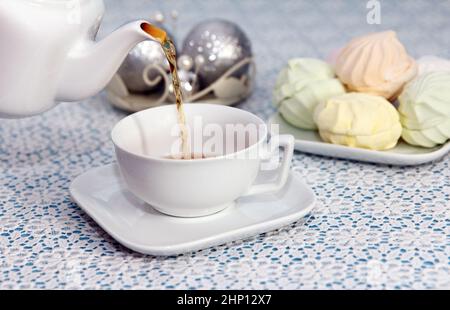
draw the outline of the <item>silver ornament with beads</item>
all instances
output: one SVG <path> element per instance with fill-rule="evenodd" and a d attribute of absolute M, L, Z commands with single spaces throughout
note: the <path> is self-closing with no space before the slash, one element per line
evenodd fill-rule
<path fill-rule="evenodd" d="M 195 64 L 195 71 L 201 81 L 201 87 L 204 88 L 212 84 L 225 74 L 230 68 L 244 60 L 252 57 L 252 52 L 251 43 L 248 37 L 238 25 L 232 22 L 220 19 L 210 19 L 202 22 L 195 26 L 189 33 L 185 39 L 182 48 L 181 55 L 184 57 L 190 57 L 191 61 Z M 233 72 L 232 76 L 238 78 L 249 73 L 249 66 L 247 65 Z"/>
<path fill-rule="evenodd" d="M 243 31 L 234 23 L 217 19 L 203 22 L 194 27 L 184 42 L 182 52 L 177 61 L 183 96 L 185 102 L 206 102 L 215 104 L 232 105 L 248 97 L 252 92 L 255 76 L 255 64 L 253 60 L 250 41 Z M 168 63 L 159 43 L 148 41 L 132 50 L 117 74 L 113 78 L 107 88 L 107 97 L 114 106 L 129 111 L 137 111 L 148 108 L 175 102 Z M 162 15 L 157 18 L 163 22 Z"/>

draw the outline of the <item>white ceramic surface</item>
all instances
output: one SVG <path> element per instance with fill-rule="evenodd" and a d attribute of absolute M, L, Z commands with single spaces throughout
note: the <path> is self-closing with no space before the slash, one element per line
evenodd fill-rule
<path fill-rule="evenodd" d="M 268 124 L 279 124 L 279 134 L 292 134 L 295 138 L 295 149 L 302 152 L 313 154 L 339 158 L 356 160 L 366 162 L 395 165 L 407 166 L 423 164 L 437 160 L 447 154 L 450 150 L 450 141 L 441 146 L 433 148 L 423 148 L 410 145 L 401 140 L 396 147 L 390 150 L 384 151 L 376 151 L 331 144 L 322 141 L 317 131 L 309 131 L 296 128 L 287 123 L 277 112 L 269 119 Z"/>
<path fill-rule="evenodd" d="M 210 125 L 216 126 L 225 133 L 229 125 L 241 125 L 244 131 L 247 125 L 255 127 L 255 135 L 249 138 L 247 145 L 236 146 L 235 139 L 223 139 L 223 135 L 218 135 L 217 143 L 223 144 L 222 149 L 231 152 L 200 160 L 181 160 L 167 159 L 166 157 L 173 153 L 172 149 L 179 137 L 173 129 L 178 124 L 176 106 L 170 105 L 148 109 L 129 116 L 120 121 L 113 129 L 111 134 L 115 147 L 117 160 L 126 184 L 131 192 L 163 213 L 183 217 L 195 217 L 209 215 L 220 211 L 230 206 L 239 197 L 277 191 L 284 186 L 288 176 L 294 150 L 294 138 L 289 135 L 273 137 L 284 150 L 284 155 L 279 168 L 279 178 L 266 184 L 252 185 L 260 171 L 262 160 L 279 159 L 278 148 L 268 152 L 267 138 L 268 132 L 267 127 L 263 120 L 251 113 L 237 108 L 208 104 L 184 104 L 187 126 L 192 134 L 196 132 L 196 125 L 201 118 L 200 132 Z M 199 142 L 201 149 L 214 136 L 200 133 Z M 197 154 L 206 154 L 203 150 L 193 152 Z M 191 140 L 191 144 L 196 145 L 195 141 Z"/>
<path fill-rule="evenodd" d="M 0 69 L 0 117 L 22 117 L 37 114 L 50 109 L 59 101 L 77 101 L 92 96 L 104 88 L 117 70 L 130 49 L 139 42 L 148 39 L 153 39 L 141 29 L 142 21 L 134 22 L 124 26 L 100 42 L 94 42 L 105 8 L 102 0 L 0 0 Z"/>
<path fill-rule="evenodd" d="M 78 177 L 71 183 L 70 190 L 73 200 L 109 234 L 124 246 L 141 253 L 155 255 L 174 255 L 193 251 L 242 239 L 282 227 L 294 222 L 309 214 L 314 207 L 316 200 L 313 192 L 303 182 L 298 174 L 291 173 L 285 187 L 280 191 L 274 194 L 265 194 L 239 199 L 234 206 L 211 216 L 199 218 L 180 218 L 168 216 L 160 213 L 130 193 L 122 180 L 117 165 L 113 164 L 93 169 Z M 271 175 L 261 175 L 258 182 L 266 182 L 271 180 Z"/>

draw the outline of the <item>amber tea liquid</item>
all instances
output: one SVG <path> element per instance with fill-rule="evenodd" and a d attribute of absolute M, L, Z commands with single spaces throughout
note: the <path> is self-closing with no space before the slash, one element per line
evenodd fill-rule
<path fill-rule="evenodd" d="M 159 41 L 169 63 L 172 79 L 172 81 L 176 102 L 178 121 L 179 127 L 180 125 L 182 144 L 182 155 L 183 159 L 189 159 L 193 158 L 190 150 L 188 133 L 183 105 L 182 93 L 180 85 L 180 81 L 177 70 L 177 64 L 176 49 L 174 44 L 172 40 L 168 37 L 166 32 L 161 29 L 146 23 L 141 24 L 142 29 L 150 35 L 155 38 Z"/>

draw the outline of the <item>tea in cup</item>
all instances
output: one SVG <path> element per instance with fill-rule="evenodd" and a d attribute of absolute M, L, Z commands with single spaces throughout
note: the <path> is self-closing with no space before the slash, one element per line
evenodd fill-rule
<path fill-rule="evenodd" d="M 181 217 L 198 217 L 214 214 L 232 205 L 239 197 L 279 191 L 287 181 L 294 150 L 294 138 L 289 135 L 274 136 L 268 144 L 268 129 L 264 121 L 252 113 L 232 107 L 208 104 L 185 104 L 184 108 L 192 153 L 191 159 L 183 159 L 178 125 L 176 105 L 167 105 L 149 109 L 130 115 L 119 122 L 112 130 L 112 137 L 118 164 L 127 187 L 133 194 L 159 211 L 169 215 Z M 278 178 L 272 184 L 254 184 L 264 162 L 273 159 L 279 160 L 278 147 L 284 148 L 283 158 L 280 164 Z"/>

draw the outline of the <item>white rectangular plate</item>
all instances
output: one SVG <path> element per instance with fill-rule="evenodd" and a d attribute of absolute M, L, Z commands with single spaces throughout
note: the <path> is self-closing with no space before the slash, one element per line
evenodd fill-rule
<path fill-rule="evenodd" d="M 423 148 L 410 145 L 400 140 L 396 147 L 390 150 L 384 151 L 377 151 L 332 144 L 322 141 L 317 131 L 303 130 L 290 125 L 285 121 L 279 113 L 275 113 L 268 121 L 269 126 L 273 124 L 279 124 L 280 134 L 291 134 L 296 138 L 295 149 L 302 152 L 319 155 L 345 159 L 351 159 L 366 162 L 395 165 L 401 165 L 406 166 L 417 165 L 430 162 L 439 159 L 445 155 L 450 151 L 450 141 L 441 146 L 433 148 Z"/>

